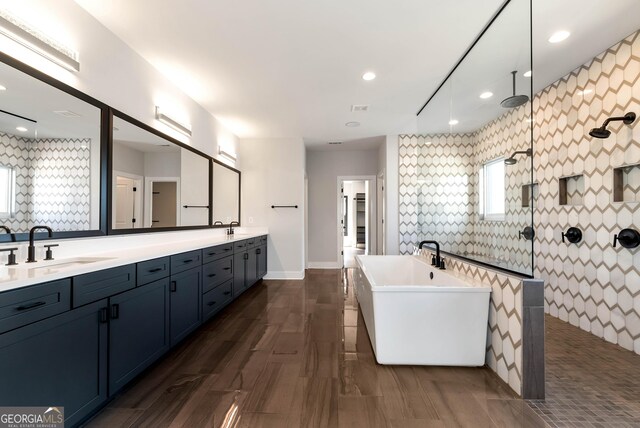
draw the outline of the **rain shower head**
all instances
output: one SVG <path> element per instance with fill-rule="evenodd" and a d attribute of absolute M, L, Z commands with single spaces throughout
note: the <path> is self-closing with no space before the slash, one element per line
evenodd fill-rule
<path fill-rule="evenodd" d="M 513 95 L 505 99 L 501 103 L 502 108 L 513 108 L 518 107 L 526 103 L 530 98 L 526 95 L 516 95 L 516 77 L 517 71 L 512 71 L 513 89 Z"/>
<path fill-rule="evenodd" d="M 526 149 L 528 150 L 514 152 L 511 157 L 504 160 L 505 165 L 514 165 L 518 162 L 515 158 L 516 155 L 521 154 L 526 154 L 527 156 L 531 156 L 532 154 L 532 149 Z"/>
<path fill-rule="evenodd" d="M 604 139 L 608 138 L 612 134 L 607 128 L 608 124 L 613 121 L 621 121 L 625 124 L 630 125 L 635 121 L 636 117 L 635 113 L 629 112 L 623 116 L 617 117 L 613 117 L 606 119 L 602 126 L 597 128 L 594 128 L 589 131 L 589 135 L 595 138 Z"/>

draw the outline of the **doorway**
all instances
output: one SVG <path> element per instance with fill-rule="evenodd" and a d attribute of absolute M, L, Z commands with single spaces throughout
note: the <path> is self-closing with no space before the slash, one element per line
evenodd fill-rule
<path fill-rule="evenodd" d="M 136 175 L 118 172 L 114 171 L 115 178 L 114 183 L 114 190 L 115 200 L 113 206 L 113 222 L 112 227 L 115 229 L 130 229 L 142 227 L 142 196 L 143 192 L 142 185 L 142 177 Z"/>
<path fill-rule="evenodd" d="M 152 193 L 151 212 L 152 222 L 151 227 L 173 227 L 177 226 L 177 211 L 176 207 L 177 197 L 177 182 L 152 182 Z"/>
<path fill-rule="evenodd" d="M 360 177 L 339 177 L 338 186 L 338 258 L 342 267 L 349 268 L 356 267 L 356 255 L 377 254 L 376 209 L 376 176 L 362 176 Z"/>

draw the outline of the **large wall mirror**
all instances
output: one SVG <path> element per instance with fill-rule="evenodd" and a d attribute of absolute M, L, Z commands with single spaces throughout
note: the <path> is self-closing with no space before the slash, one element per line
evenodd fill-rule
<path fill-rule="evenodd" d="M 164 230 L 180 227 L 209 226 L 210 189 L 210 158 L 193 149 L 184 146 L 143 124 L 116 111 L 113 117 L 113 132 L 111 186 L 111 231 L 119 231 Z"/>
<path fill-rule="evenodd" d="M 532 122 L 531 31 L 530 0 L 512 0 L 507 3 L 453 71 L 428 101 L 418 116 L 418 135 L 404 135 L 399 138 L 400 212 L 401 252 L 411 252 L 418 241 L 431 239 L 438 241 L 444 251 L 500 268 L 531 276 L 533 272 L 533 244 L 532 199 L 537 191 L 532 172 Z"/>
<path fill-rule="evenodd" d="M 83 236 L 103 234 L 105 230 L 101 216 L 101 126 L 103 107 L 97 102 L 85 96 L 86 101 L 66 92 L 76 92 L 69 88 L 64 91 L 42 80 L 31 75 L 40 75 L 37 71 L 29 69 L 30 75 L 19 68 L 29 68 L 21 65 L 13 66 L 0 62 L 0 223 L 18 234 L 18 239 L 27 239 L 27 232 L 35 225 L 46 225 L 52 228 L 56 237 Z M 9 237 L 2 234 L 0 239 L 5 242 Z"/>
<path fill-rule="evenodd" d="M 220 225 L 219 221 L 224 225 L 228 225 L 233 221 L 240 223 L 240 192 L 241 180 L 239 171 L 213 159 L 213 175 L 212 179 L 213 197 L 213 202 L 212 217 L 215 225 Z"/>

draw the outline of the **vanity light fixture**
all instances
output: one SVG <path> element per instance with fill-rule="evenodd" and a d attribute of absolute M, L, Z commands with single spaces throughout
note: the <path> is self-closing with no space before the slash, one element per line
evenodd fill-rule
<path fill-rule="evenodd" d="M 481 93 L 479 97 L 482 99 L 487 99 L 492 97 L 493 95 L 493 93 L 489 91 L 487 91 L 482 93 Z"/>
<path fill-rule="evenodd" d="M 161 112 L 160 106 L 156 106 L 155 114 L 155 118 L 162 123 L 191 138 L 192 132 L 189 126 L 184 125 Z"/>
<path fill-rule="evenodd" d="M 454 126 L 452 125 L 456 125 L 460 122 L 456 119 L 451 119 L 448 123 L 448 124 Z"/>
<path fill-rule="evenodd" d="M 220 147 L 218 147 L 218 154 L 223 157 L 235 163 L 237 160 L 237 156 L 234 154 L 224 150 Z"/>
<path fill-rule="evenodd" d="M 370 81 L 375 79 L 376 78 L 376 74 L 372 72 L 366 72 L 362 75 L 362 79 L 366 81 Z"/>
<path fill-rule="evenodd" d="M 24 132 L 28 131 L 28 129 L 24 127 L 20 126 L 19 126 L 15 128 L 17 129 L 16 130 L 20 132 Z"/>
<path fill-rule="evenodd" d="M 38 31 L 34 29 L 4 12 L 0 12 L 0 33 L 15 42 L 23 46 L 70 71 L 78 72 L 80 69 L 80 64 L 78 60 L 78 53 L 60 45 Z"/>
<path fill-rule="evenodd" d="M 561 30 L 556 32 L 549 37 L 548 41 L 553 44 L 561 42 L 565 40 L 570 36 L 570 32 L 565 30 Z"/>

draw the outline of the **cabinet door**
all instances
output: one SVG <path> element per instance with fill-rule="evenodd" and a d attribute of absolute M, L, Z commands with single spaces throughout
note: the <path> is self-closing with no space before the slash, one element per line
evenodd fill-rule
<path fill-rule="evenodd" d="M 192 331 L 200 325 L 201 317 L 201 268 L 196 268 L 171 276 L 170 289 L 170 342 L 172 346 L 181 340 Z"/>
<path fill-rule="evenodd" d="M 169 349 L 169 278 L 165 278 L 110 298 L 109 367 L 109 395 L 111 396 Z"/>
<path fill-rule="evenodd" d="M 233 296 L 235 297 L 241 294 L 245 290 L 246 286 L 246 258 L 248 257 L 247 252 L 242 252 L 234 254 L 234 258 L 233 281 Z"/>
<path fill-rule="evenodd" d="M 267 245 L 261 245 L 256 249 L 257 255 L 257 265 L 258 279 L 262 279 L 266 275 L 267 271 Z"/>
<path fill-rule="evenodd" d="M 257 255 L 255 247 L 254 249 L 248 250 L 247 255 L 248 253 L 247 263 L 246 284 L 246 288 L 250 287 L 256 282 L 258 277 L 257 270 L 258 267 L 257 262 Z"/>
<path fill-rule="evenodd" d="M 0 335 L 0 403 L 4 406 L 64 406 L 66 427 L 75 425 L 107 400 L 107 337 L 108 333 L 107 300 L 105 299 Z"/>

